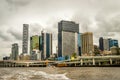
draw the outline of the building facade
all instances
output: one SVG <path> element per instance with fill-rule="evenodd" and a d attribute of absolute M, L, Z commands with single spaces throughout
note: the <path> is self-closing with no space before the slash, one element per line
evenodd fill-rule
<path fill-rule="evenodd" d="M 113 42 L 113 46 L 119 47 L 119 45 L 118 40 L 115 40 L 114 38 Z"/>
<path fill-rule="evenodd" d="M 30 52 L 34 50 L 39 50 L 39 44 L 40 46 L 39 40 L 39 36 L 37 35 L 33 35 L 35 36 L 30 37 Z"/>
<path fill-rule="evenodd" d="M 40 44 L 42 52 L 41 58 L 44 59 L 48 59 L 52 53 L 52 34 L 50 33 L 43 33 L 42 31 L 41 35 L 42 33 L 41 38 L 42 41 L 40 42 L 41 46 Z M 41 43 L 42 43 L 42 44 L 41 45 Z"/>
<path fill-rule="evenodd" d="M 104 47 L 104 51 L 105 50 L 109 51 L 109 40 L 107 39 L 102 40 L 105 41 L 103 43 Z"/>
<path fill-rule="evenodd" d="M 118 40 L 110 38 L 103 39 L 105 38 L 101 37 L 99 39 L 99 49 L 102 51 L 110 51 L 110 48 L 114 46 L 119 47 L 118 44 Z"/>
<path fill-rule="evenodd" d="M 114 46 L 119 47 L 118 44 L 118 40 L 113 39 L 109 39 L 109 49 Z"/>
<path fill-rule="evenodd" d="M 91 55 L 92 54 L 94 50 L 93 41 L 93 33 L 91 32 L 86 32 L 81 35 L 82 41 L 82 54 L 85 55 L 86 54 L 87 55 Z"/>
<path fill-rule="evenodd" d="M 12 53 L 11 51 L 12 55 L 11 53 L 11 59 L 14 60 L 18 60 L 19 50 L 18 44 L 17 43 L 13 43 L 15 44 L 12 44 Z"/>
<path fill-rule="evenodd" d="M 22 48 L 22 52 L 23 54 L 27 54 L 28 52 L 28 39 L 29 29 L 29 25 L 27 24 L 23 24 L 23 39 Z"/>
<path fill-rule="evenodd" d="M 40 49 L 40 36 L 36 35 L 35 35 L 31 37 L 30 38 L 30 56 L 31 60 L 37 60 L 37 59 L 41 60 Z M 37 57 L 38 56 L 40 57 Z"/>
<path fill-rule="evenodd" d="M 78 55 L 81 56 L 82 54 L 82 48 L 81 50 L 82 46 L 81 35 L 83 33 L 78 33 Z"/>
<path fill-rule="evenodd" d="M 102 51 L 104 51 L 104 48 L 103 41 L 104 43 L 103 38 L 104 37 L 100 37 L 99 40 L 99 49 Z"/>
<path fill-rule="evenodd" d="M 68 21 L 60 21 L 58 24 L 58 57 L 61 57 L 70 56 L 74 53 L 78 54 L 78 38 L 79 28 L 79 24 L 74 23 L 76 22 Z"/>

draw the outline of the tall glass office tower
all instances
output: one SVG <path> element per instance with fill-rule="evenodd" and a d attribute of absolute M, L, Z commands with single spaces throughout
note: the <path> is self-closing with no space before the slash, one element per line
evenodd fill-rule
<path fill-rule="evenodd" d="M 74 23 L 76 22 L 70 21 L 63 21 L 63 20 L 59 22 L 58 25 L 58 57 L 61 57 L 70 56 L 74 53 L 77 53 L 78 55 L 78 38 L 79 28 L 79 24 Z"/>
<path fill-rule="evenodd" d="M 81 47 L 82 49 L 82 45 L 81 34 L 83 33 L 78 33 L 78 55 L 81 56 L 82 54 L 82 50 Z"/>
<path fill-rule="evenodd" d="M 100 37 L 99 40 L 99 49 L 102 51 L 104 51 L 104 47 L 103 42 L 104 44 L 103 39 L 103 37 Z"/>
<path fill-rule="evenodd" d="M 111 38 L 107 40 L 109 40 L 109 51 L 110 49 L 110 48 L 114 46 L 119 47 L 118 44 L 118 40 L 112 39 Z"/>
<path fill-rule="evenodd" d="M 41 37 L 42 35 L 41 40 L 43 40 L 39 43 L 43 43 L 41 45 L 42 49 L 42 53 L 41 57 L 42 59 L 46 59 L 49 58 L 52 53 L 52 34 L 50 33 L 43 33 L 42 31 L 41 35 L 42 33 Z"/>

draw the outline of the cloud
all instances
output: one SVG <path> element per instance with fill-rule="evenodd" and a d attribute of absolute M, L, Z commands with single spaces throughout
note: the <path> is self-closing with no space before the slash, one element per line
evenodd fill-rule
<path fill-rule="evenodd" d="M 7 26 L 1 26 L 0 29 L 0 38 L 3 42 L 4 41 L 8 42 L 13 40 L 13 37 L 9 34 L 7 32 L 8 28 L 7 30 Z"/>
<path fill-rule="evenodd" d="M 12 40 L 8 37 L 9 36 L 5 34 L 0 31 L 0 38 L 5 41 L 9 41 Z"/>
<path fill-rule="evenodd" d="M 33 23 L 35 24 L 31 24 L 30 23 L 29 28 L 31 34 L 36 33 L 36 34 L 40 33 L 43 28 L 43 26 L 42 26 L 38 23 Z"/>
<path fill-rule="evenodd" d="M 14 40 L 22 40 L 22 33 L 21 32 L 14 29 L 11 29 L 11 28 L 7 30 L 7 33 L 12 35 L 10 36 L 12 36 L 16 39 Z"/>
<path fill-rule="evenodd" d="M 46 32 L 49 32 L 53 34 L 54 51 L 56 52 L 55 50 L 55 46 L 57 46 L 57 42 L 58 24 L 59 21 L 64 20 L 75 21 L 75 22 L 80 24 L 80 32 L 82 33 L 88 31 L 90 31 L 94 33 L 94 43 L 98 44 L 98 41 L 99 37 L 103 36 L 104 37 L 110 37 L 115 38 L 119 40 L 120 24 L 120 0 L 0 0 L 0 40 L 3 41 L 4 41 L 2 45 L 10 46 L 7 44 L 11 44 L 15 42 L 19 42 L 20 45 L 22 45 L 22 24 L 27 23 L 25 24 L 30 24 L 30 36 L 38 34 L 39 36 L 41 32 L 41 30 L 46 30 Z M 1 49 L 0 52 L 5 53 L 9 52 L 7 48 L 6 49 L 8 51 L 3 51 L 5 50 L 5 47 L 2 51 Z"/>
<path fill-rule="evenodd" d="M 31 0 L 6 0 L 7 3 L 11 5 L 18 6 L 25 6 L 29 4 Z"/>

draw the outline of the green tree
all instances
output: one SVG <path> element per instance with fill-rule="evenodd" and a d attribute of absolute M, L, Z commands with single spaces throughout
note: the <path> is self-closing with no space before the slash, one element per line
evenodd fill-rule
<path fill-rule="evenodd" d="M 69 56 L 67 54 L 65 57 L 65 60 L 68 60 L 69 58 Z"/>
<path fill-rule="evenodd" d="M 99 55 L 100 53 L 100 51 L 98 47 L 96 45 L 94 48 L 94 53 L 95 55 Z"/>
<path fill-rule="evenodd" d="M 76 58 L 77 56 L 77 54 L 76 53 L 72 53 L 72 57 Z"/>

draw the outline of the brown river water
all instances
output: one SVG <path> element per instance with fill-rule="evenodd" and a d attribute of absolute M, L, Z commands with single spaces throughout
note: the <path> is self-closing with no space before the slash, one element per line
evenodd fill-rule
<path fill-rule="evenodd" d="M 0 68 L 0 80 L 120 80 L 120 67 L 64 67 L 58 68 L 60 67 L 36 67 L 32 68 Z"/>

